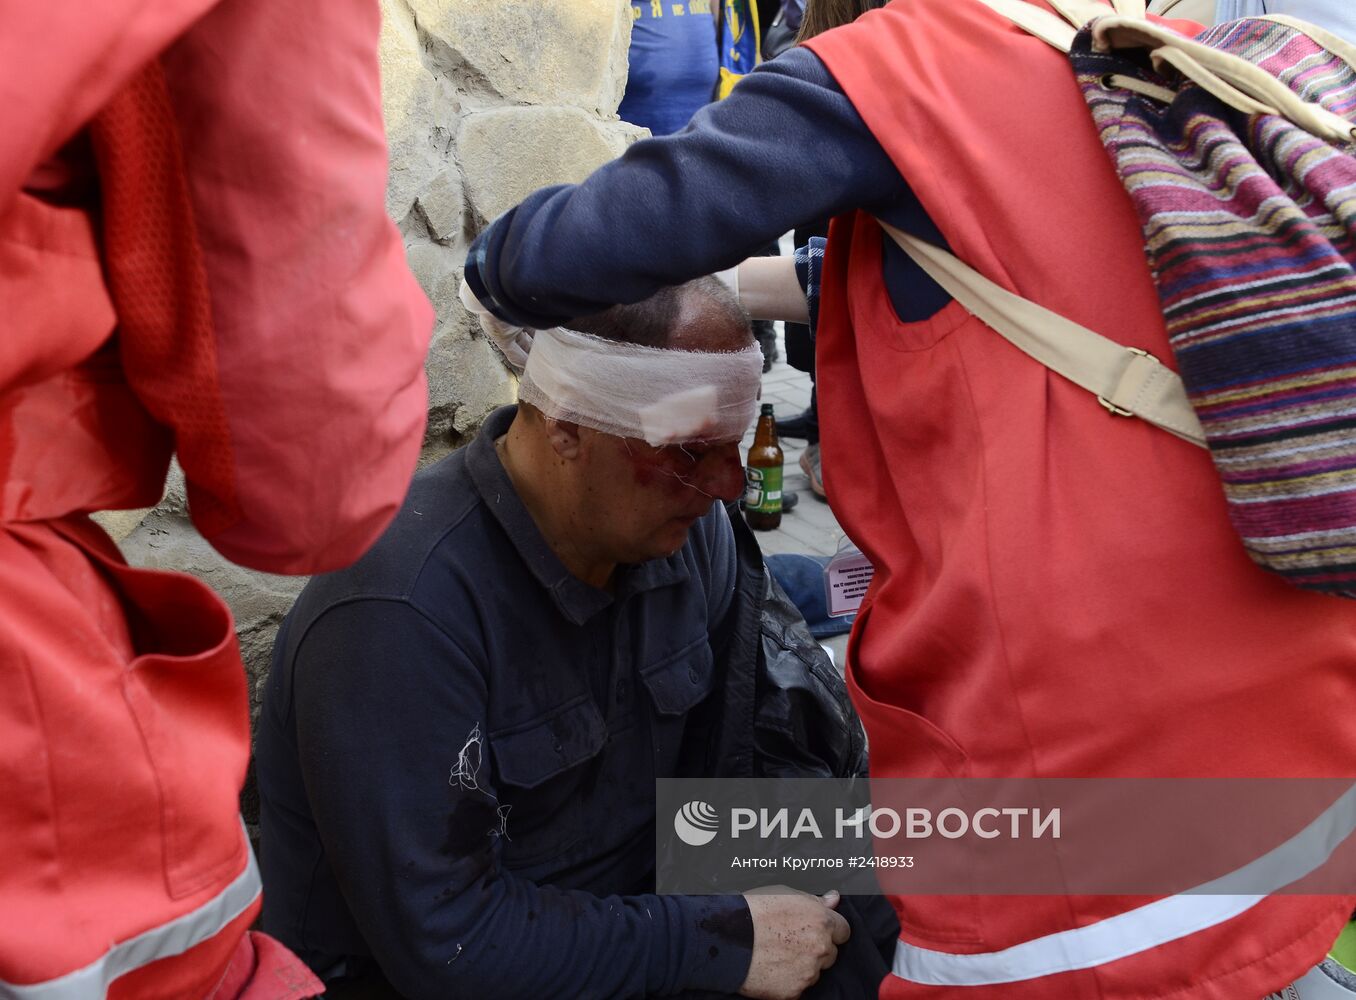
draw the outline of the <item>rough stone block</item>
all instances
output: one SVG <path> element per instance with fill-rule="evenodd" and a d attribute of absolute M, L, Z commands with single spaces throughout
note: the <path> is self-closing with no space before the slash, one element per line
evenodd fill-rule
<path fill-rule="evenodd" d="M 383 113 L 389 149 L 390 168 L 386 204 L 388 214 L 398 222 L 406 216 L 418 195 L 445 165 L 446 156 L 435 147 L 434 136 L 439 89 L 433 76 L 423 63 L 418 33 L 408 8 L 399 0 L 381 0 L 382 22 L 379 53 Z"/>
<path fill-rule="evenodd" d="M 476 432 L 487 415 L 497 407 L 515 401 L 517 396 L 517 382 L 490 343 L 473 331 L 476 320 L 462 311 L 456 321 L 443 325 L 436 334 L 431 345 L 426 367 L 428 377 L 430 407 L 425 446 L 445 450 L 446 446 L 460 444 Z"/>
<path fill-rule="evenodd" d="M 150 512 L 151 508 L 144 509 L 100 511 L 93 513 L 91 517 L 115 542 L 119 542 L 133 531 Z"/>
<path fill-rule="evenodd" d="M 599 166 L 618 155 L 629 142 L 646 131 L 620 122 L 605 123 L 575 107 L 510 107 L 470 115 L 464 120 L 458 139 L 458 154 L 463 167 L 469 200 L 480 221 L 488 222 L 535 190 L 551 184 L 580 182 Z"/>
<path fill-rule="evenodd" d="M 438 458 L 477 430 L 486 415 L 496 407 L 516 400 L 517 383 L 494 348 L 481 336 L 477 320 L 463 309 L 458 297 L 464 255 L 436 243 L 416 242 L 405 248 L 410 267 L 433 304 L 439 320 L 426 362 L 429 390 L 429 416 L 421 465 Z"/>
<path fill-rule="evenodd" d="M 639 140 L 650 138 L 652 134 L 648 128 L 619 120 L 599 122 L 598 127 L 605 136 L 615 151 L 615 155 L 620 156 L 628 146 Z"/>
<path fill-rule="evenodd" d="M 625 87 L 632 16 L 628 0 L 501 0 L 492 4 L 483 0 L 409 0 L 421 34 L 442 43 L 429 45 L 432 59 L 447 62 L 437 68 L 455 77 L 458 59 L 473 70 L 491 93 L 514 101 L 573 105 L 608 116 L 615 113 Z"/>
<path fill-rule="evenodd" d="M 439 323 L 447 323 L 464 314 L 464 310 L 459 301 L 458 292 L 465 254 L 441 245 L 425 241 L 416 241 L 406 246 L 407 263 L 434 307 Z"/>
<path fill-rule="evenodd" d="M 463 188 L 460 174 L 454 167 L 440 172 L 419 195 L 417 201 L 427 221 L 430 233 L 435 239 L 446 242 L 455 242 L 462 236 L 464 203 Z"/>

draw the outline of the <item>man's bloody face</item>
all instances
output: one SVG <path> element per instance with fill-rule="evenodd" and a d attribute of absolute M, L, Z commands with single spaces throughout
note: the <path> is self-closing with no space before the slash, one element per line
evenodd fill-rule
<path fill-rule="evenodd" d="M 724 292 L 691 288 L 677 300 L 677 313 L 663 318 L 668 333 L 659 356 L 634 357 L 628 367 L 606 369 L 619 382 L 615 391 L 594 368 L 576 369 L 569 391 L 594 386 L 597 394 L 580 413 L 607 410 L 615 395 L 621 400 L 622 421 L 606 420 L 628 433 L 676 443 L 650 445 L 642 438 L 603 433 L 578 424 L 557 425 L 570 428 L 569 452 L 571 487 L 584 493 L 570 530 L 592 554 L 617 564 L 633 564 L 670 555 L 684 546 L 693 523 L 710 511 L 714 502 L 736 500 L 744 490 L 744 472 L 737 437 L 746 427 L 733 427 L 730 412 L 751 418 L 762 369 L 749 326 L 735 303 L 723 301 Z M 574 356 L 558 351 L 556 381 Z"/>
<path fill-rule="evenodd" d="M 635 563 L 672 554 L 682 547 L 694 522 L 708 512 L 715 501 L 732 501 L 743 493 L 744 475 L 738 443 L 689 442 L 655 447 L 640 440 L 581 430 L 591 510 L 596 511 L 597 523 L 589 527 L 599 545 L 611 553 L 619 563 Z"/>

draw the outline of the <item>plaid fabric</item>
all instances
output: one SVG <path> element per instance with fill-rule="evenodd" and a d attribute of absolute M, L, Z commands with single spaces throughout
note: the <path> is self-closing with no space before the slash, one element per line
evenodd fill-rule
<path fill-rule="evenodd" d="M 817 326 L 824 255 L 827 240 L 822 237 L 811 237 L 806 245 L 795 248 L 793 257 L 797 278 L 806 295 L 810 320 L 809 326 L 812 336 Z"/>
<path fill-rule="evenodd" d="M 1240 115 L 1188 80 L 1170 106 L 1103 83 L 1109 74 L 1120 74 L 1169 85 L 1124 53 L 1094 53 L 1086 28 L 1077 38 L 1071 58 L 1100 136 L 1138 212 L 1175 357 L 1223 483 L 1232 520 L 1253 560 L 1304 588 L 1356 597 L 1356 353 L 1356 240 L 1356 164 L 1351 147 L 1337 149 L 1276 115 Z M 1356 116 L 1356 72 L 1296 29 L 1256 18 L 1217 26 L 1198 40 L 1242 56 L 1272 73 L 1302 97 L 1350 119 Z"/>

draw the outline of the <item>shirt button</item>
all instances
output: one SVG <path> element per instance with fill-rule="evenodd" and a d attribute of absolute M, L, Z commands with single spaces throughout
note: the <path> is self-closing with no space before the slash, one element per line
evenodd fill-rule
<path fill-rule="evenodd" d="M 557 753 L 562 753 L 562 745 L 560 739 L 554 739 L 552 746 L 553 750 Z"/>
<path fill-rule="evenodd" d="M 616 699 L 619 704 L 625 701 L 627 694 L 627 685 L 623 682 L 617 685 L 616 692 Z"/>
<path fill-rule="evenodd" d="M 695 685 L 698 681 L 698 674 L 695 668 L 689 668 L 688 674 L 690 681 Z"/>

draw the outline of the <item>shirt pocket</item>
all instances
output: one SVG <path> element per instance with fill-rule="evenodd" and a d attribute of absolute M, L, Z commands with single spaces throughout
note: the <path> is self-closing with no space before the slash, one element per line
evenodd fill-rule
<path fill-rule="evenodd" d="M 703 634 L 676 651 L 663 655 L 639 669 L 641 680 L 649 691 L 659 714 L 663 716 L 677 716 L 685 714 L 706 698 L 711 691 L 714 679 L 714 659 L 707 635 Z"/>
<path fill-rule="evenodd" d="M 504 859 L 508 867 L 516 870 L 547 857 L 558 856 L 578 844 L 586 832 L 583 816 L 581 788 L 587 769 L 582 766 L 597 757 L 607 742 L 607 727 L 595 703 L 585 694 L 563 704 L 530 722 L 490 735 L 489 739 L 501 808 L 506 806 Z"/>

